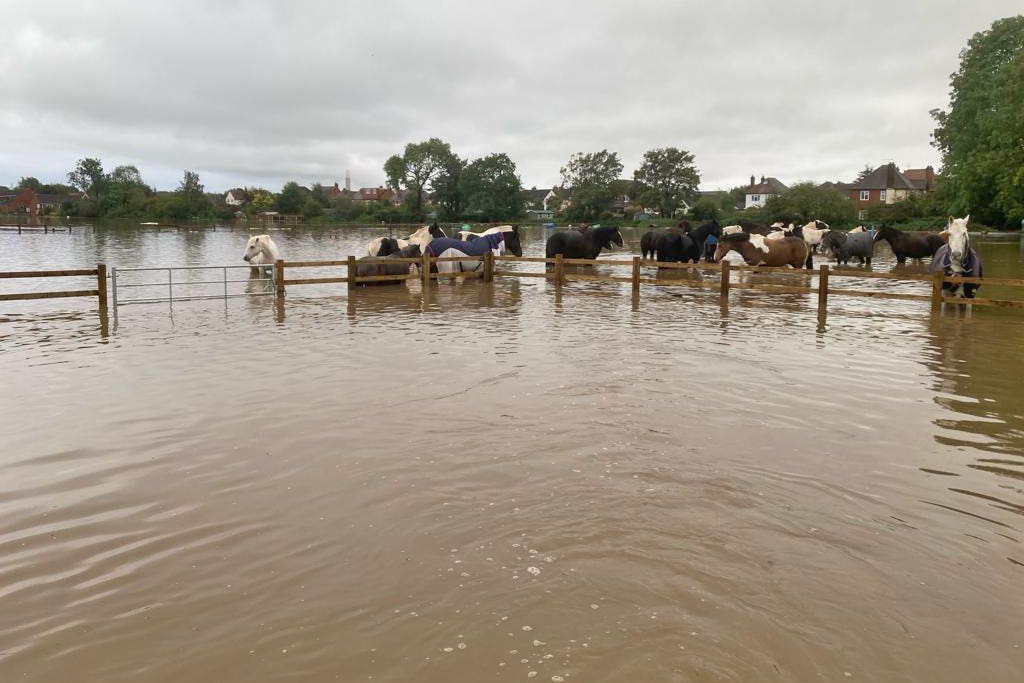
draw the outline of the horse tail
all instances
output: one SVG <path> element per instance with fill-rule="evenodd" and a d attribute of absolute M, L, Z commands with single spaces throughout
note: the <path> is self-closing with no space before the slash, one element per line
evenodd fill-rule
<path fill-rule="evenodd" d="M 806 252 L 805 268 L 809 269 L 813 269 L 813 258 L 812 251 L 809 245 L 805 241 L 804 245 Z"/>

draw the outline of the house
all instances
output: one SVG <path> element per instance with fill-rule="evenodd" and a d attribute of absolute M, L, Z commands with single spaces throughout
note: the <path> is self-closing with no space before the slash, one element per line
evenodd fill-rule
<path fill-rule="evenodd" d="M 524 207 L 528 210 L 539 211 L 548 211 L 547 202 L 549 196 L 553 196 L 551 189 L 539 189 L 535 187 L 528 190 L 522 190 L 521 193 Z"/>
<path fill-rule="evenodd" d="M 330 200 L 334 200 L 344 195 L 345 191 L 340 188 L 338 182 L 334 182 L 333 187 L 329 187 L 325 189 L 324 193 L 326 197 Z"/>
<path fill-rule="evenodd" d="M 851 201 L 858 210 L 858 219 L 863 220 L 866 216 L 866 211 L 869 207 L 881 205 L 890 205 L 911 195 L 922 192 L 905 176 L 892 161 L 879 167 L 851 185 L 849 191 L 849 197 Z"/>
<path fill-rule="evenodd" d="M 33 189 L 23 189 L 19 190 L 15 189 L 0 193 L 0 213 L 8 214 L 11 213 L 26 213 L 30 215 L 39 215 L 40 211 L 40 205 L 38 196 Z"/>
<path fill-rule="evenodd" d="M 904 177 L 918 190 L 924 192 L 930 192 L 935 190 L 935 173 L 933 167 L 930 165 L 922 169 L 907 169 L 903 171 Z"/>
<path fill-rule="evenodd" d="M 61 194 L 49 194 L 41 193 L 37 195 L 37 200 L 41 211 L 46 212 L 58 208 L 62 205 L 77 201 L 79 198 L 73 195 Z"/>
<path fill-rule="evenodd" d="M 242 206 L 251 200 L 250 194 L 245 190 L 241 188 L 235 188 L 227 191 L 224 196 L 224 201 L 228 206 L 235 207 L 240 207 Z"/>
<path fill-rule="evenodd" d="M 770 197 L 780 195 L 788 191 L 789 188 L 776 178 L 761 176 L 759 183 L 755 182 L 755 176 L 751 175 L 750 179 L 750 183 L 745 193 L 745 209 L 764 207 L 767 201 Z"/>
<path fill-rule="evenodd" d="M 394 190 L 380 186 L 379 187 L 361 188 L 358 191 L 352 192 L 350 197 L 352 201 L 361 202 L 388 201 L 395 196 Z"/>

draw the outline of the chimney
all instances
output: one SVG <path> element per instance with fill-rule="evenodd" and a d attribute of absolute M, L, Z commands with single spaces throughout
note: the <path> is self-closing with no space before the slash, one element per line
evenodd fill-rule
<path fill-rule="evenodd" d="M 753 187 L 755 184 L 755 176 L 752 174 L 750 178 L 750 187 Z"/>
<path fill-rule="evenodd" d="M 351 175 L 348 169 L 345 176 L 345 189 L 347 192 L 351 192 Z"/>
<path fill-rule="evenodd" d="M 761 176 L 760 181 L 762 184 L 765 183 L 765 176 Z"/>

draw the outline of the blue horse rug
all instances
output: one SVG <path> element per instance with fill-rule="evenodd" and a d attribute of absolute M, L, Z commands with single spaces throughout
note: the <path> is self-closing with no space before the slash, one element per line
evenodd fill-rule
<path fill-rule="evenodd" d="M 427 245 L 426 250 L 431 257 L 437 257 L 449 249 L 455 249 L 469 256 L 481 256 L 498 248 L 504 240 L 504 233 L 494 233 L 476 238 L 471 241 L 463 241 L 450 238 L 435 238 Z"/>

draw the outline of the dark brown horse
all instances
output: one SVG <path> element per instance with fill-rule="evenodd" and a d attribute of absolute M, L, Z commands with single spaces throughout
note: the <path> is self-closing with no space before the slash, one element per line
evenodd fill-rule
<path fill-rule="evenodd" d="M 734 224 L 739 225 L 743 228 L 743 231 L 749 234 L 767 235 L 770 233 L 775 231 L 775 228 L 765 225 L 742 219 L 738 219 Z"/>
<path fill-rule="evenodd" d="M 753 266 L 785 266 L 813 268 L 812 254 L 809 246 L 802 239 L 794 237 L 785 237 L 773 240 L 766 240 L 763 236 L 744 233 L 733 233 L 721 237 L 715 252 L 715 261 L 721 262 L 722 258 L 730 251 L 738 252 L 747 264 Z"/>
<path fill-rule="evenodd" d="M 878 230 L 874 238 L 875 242 L 884 240 L 888 242 L 899 264 L 906 263 L 907 258 L 920 259 L 933 256 L 937 250 L 945 244 L 945 239 L 939 234 L 927 232 L 904 232 L 887 225 L 883 225 Z"/>

